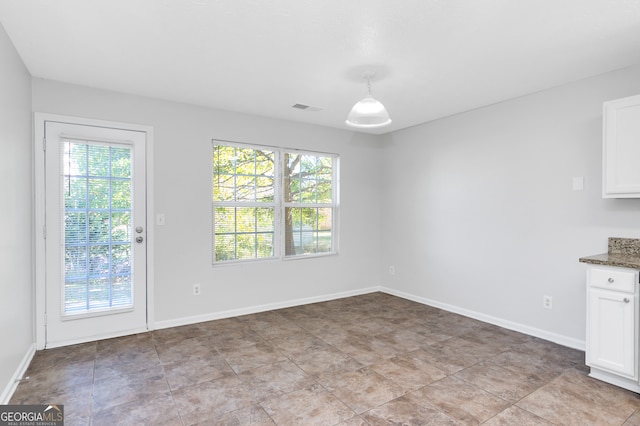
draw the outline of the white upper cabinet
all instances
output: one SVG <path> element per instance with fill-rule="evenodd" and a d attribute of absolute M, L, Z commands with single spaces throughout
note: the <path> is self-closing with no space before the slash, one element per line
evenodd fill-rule
<path fill-rule="evenodd" d="M 640 198 L 640 95 L 631 97 L 605 102 L 603 108 L 603 198 Z"/>

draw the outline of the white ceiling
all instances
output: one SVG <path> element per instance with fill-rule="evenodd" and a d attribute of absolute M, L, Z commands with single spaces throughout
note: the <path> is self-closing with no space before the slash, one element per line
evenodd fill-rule
<path fill-rule="evenodd" d="M 369 70 L 378 73 L 372 83 L 373 95 L 385 104 L 394 122 L 387 128 L 369 131 L 378 134 L 403 128 L 635 64 L 640 62 L 640 0 L 158 0 L 0 0 L 0 19 L 32 76 L 216 108 L 341 128 L 352 105 L 367 93 L 362 75 Z M 320 112 L 291 108 L 296 103 L 319 107 Z"/>

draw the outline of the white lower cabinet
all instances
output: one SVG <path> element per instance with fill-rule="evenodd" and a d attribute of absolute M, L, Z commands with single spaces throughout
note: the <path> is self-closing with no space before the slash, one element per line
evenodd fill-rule
<path fill-rule="evenodd" d="M 638 271 L 623 268 L 603 267 L 598 266 L 589 268 L 587 279 L 587 324 L 586 347 L 586 364 L 591 367 L 591 376 L 636 392 L 640 391 L 638 368 L 639 350 L 638 327 Z"/>
<path fill-rule="evenodd" d="M 591 326 L 589 332 L 589 344 L 587 362 L 589 366 L 601 368 L 634 379 L 638 378 L 635 360 L 636 356 L 635 331 L 635 314 L 636 304 L 634 296 L 611 291 L 596 289 L 589 289 L 589 298 Z"/>

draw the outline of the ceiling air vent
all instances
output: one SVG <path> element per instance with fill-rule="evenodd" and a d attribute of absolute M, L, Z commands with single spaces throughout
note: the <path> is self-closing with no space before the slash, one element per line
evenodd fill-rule
<path fill-rule="evenodd" d="M 315 112 L 323 110 L 323 108 L 319 107 L 311 106 L 297 103 L 292 106 L 292 108 L 309 111 Z"/>

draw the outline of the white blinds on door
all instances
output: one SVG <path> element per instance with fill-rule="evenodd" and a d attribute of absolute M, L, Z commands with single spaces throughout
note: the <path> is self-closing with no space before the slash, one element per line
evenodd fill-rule
<path fill-rule="evenodd" d="M 127 308 L 133 306 L 132 275 L 133 264 L 132 259 L 132 150 L 130 146 L 104 141 L 92 141 L 64 138 L 61 142 L 61 197 L 62 243 L 61 252 L 63 293 L 63 315 L 83 314 L 94 311 Z"/>

